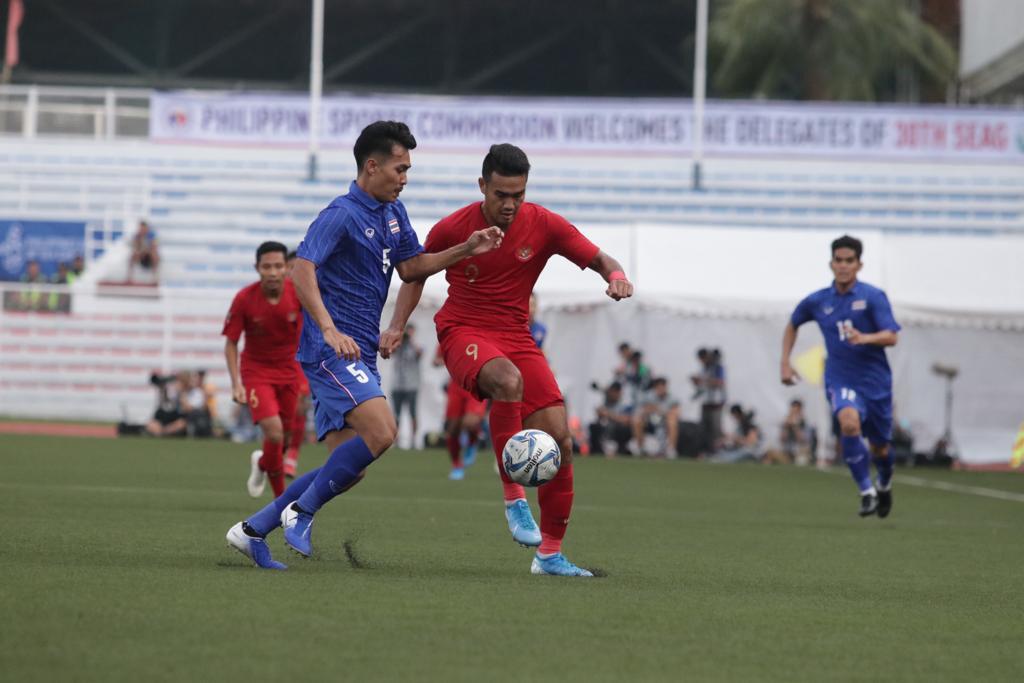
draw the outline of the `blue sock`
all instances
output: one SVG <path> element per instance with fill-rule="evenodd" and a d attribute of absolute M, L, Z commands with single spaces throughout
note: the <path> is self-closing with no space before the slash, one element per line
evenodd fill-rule
<path fill-rule="evenodd" d="M 312 483 L 320 469 L 319 468 L 302 475 L 294 480 L 279 497 L 275 498 L 272 502 L 244 521 L 257 533 L 264 536 L 280 526 L 280 515 L 284 508 L 299 497 Z"/>
<path fill-rule="evenodd" d="M 862 494 L 873 488 L 870 476 L 870 467 L 868 459 L 868 453 L 861 436 L 841 436 L 842 451 L 843 457 L 850 470 L 853 478 Z"/>
<path fill-rule="evenodd" d="M 337 447 L 331 454 L 313 481 L 299 497 L 296 502 L 305 511 L 314 515 L 325 503 L 341 493 L 356 480 L 360 473 L 374 461 L 374 456 L 361 437 L 357 436 Z"/>
<path fill-rule="evenodd" d="M 890 488 L 894 467 L 894 457 L 890 448 L 887 454 L 884 458 L 875 458 L 874 460 L 878 476 L 879 489 L 886 490 Z"/>

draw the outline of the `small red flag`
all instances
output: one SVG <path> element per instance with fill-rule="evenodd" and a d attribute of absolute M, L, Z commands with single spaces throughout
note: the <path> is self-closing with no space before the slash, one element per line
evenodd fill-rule
<path fill-rule="evenodd" d="M 24 7 L 23 0 L 9 0 L 9 9 L 6 34 L 6 42 L 4 60 L 5 66 L 9 68 L 16 66 L 19 62 L 18 28 L 19 28 L 24 16 Z"/>

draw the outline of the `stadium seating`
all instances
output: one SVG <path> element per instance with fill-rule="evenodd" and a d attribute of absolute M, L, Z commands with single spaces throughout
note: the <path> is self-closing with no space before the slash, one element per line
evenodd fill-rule
<path fill-rule="evenodd" d="M 132 142 L 6 140 L 0 151 L 0 217 L 91 220 L 87 247 L 94 277 L 104 267 L 103 252 L 123 270 L 124 248 L 109 249 L 144 216 L 158 232 L 162 251 L 161 284 L 179 293 L 160 302 L 141 300 L 112 303 L 82 289 L 76 295 L 75 312 L 68 316 L 4 312 L 0 326 L 0 413 L 106 418 L 124 413 L 136 421 L 152 412 L 154 392 L 147 382 L 151 369 L 206 366 L 221 389 L 221 408 L 228 408 L 220 328 L 222 317 L 235 290 L 254 279 L 251 256 L 258 242 L 274 238 L 294 247 L 317 212 L 348 185 L 352 165 L 347 151 L 327 151 L 319 182 L 305 182 L 305 154 L 298 150 L 205 148 Z M 589 157 L 534 154 L 529 197 L 569 217 L 581 227 L 631 223 L 733 227 L 858 229 L 988 235 L 1024 232 L 1024 174 L 1012 167 L 717 159 L 707 162 L 705 191 L 691 190 L 688 160 L 663 157 Z M 479 157 L 416 151 L 410 185 L 402 196 L 422 237 L 435 219 L 478 197 Z"/>
<path fill-rule="evenodd" d="M 707 163 L 706 191 L 692 191 L 687 160 L 664 158 L 608 158 L 535 155 L 529 198 L 568 216 L 579 225 L 632 222 L 703 225 L 956 232 L 982 234 L 1024 231 L 1024 179 L 1014 168 L 996 166 L 880 164 L 837 162 L 714 160 Z M 315 214 L 346 186 L 351 173 L 347 152 L 327 153 L 320 182 L 306 182 L 304 154 L 290 150 L 212 149 L 149 144 L 47 143 L 12 144 L 0 152 L 0 215 L 39 215 L 117 219 L 117 233 L 141 214 L 150 218 L 162 241 L 164 263 L 163 282 L 167 287 L 235 288 L 252 278 L 248 255 L 261 240 L 275 238 L 294 246 Z M 434 220 L 477 197 L 478 160 L 464 156 L 440 155 L 417 150 L 411 183 L 402 197 L 422 234 Z"/>

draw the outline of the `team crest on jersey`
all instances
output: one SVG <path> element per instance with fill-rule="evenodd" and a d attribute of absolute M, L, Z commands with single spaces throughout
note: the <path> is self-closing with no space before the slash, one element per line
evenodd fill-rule
<path fill-rule="evenodd" d="M 516 250 L 516 257 L 521 261 L 525 262 L 529 260 L 533 255 L 533 251 L 532 247 L 528 246 L 523 246 Z"/>
<path fill-rule="evenodd" d="M 389 229 L 392 234 L 396 234 L 400 232 L 400 226 L 398 220 L 392 217 L 388 222 Z"/>
<path fill-rule="evenodd" d="M 366 228 L 364 232 L 365 232 L 365 235 L 369 238 L 373 238 L 375 232 L 374 228 L 370 227 L 372 228 Z"/>
<path fill-rule="evenodd" d="M 479 267 L 475 264 L 469 264 L 465 270 L 465 274 L 469 283 L 473 283 L 479 275 Z"/>
<path fill-rule="evenodd" d="M 826 315 L 831 315 L 834 309 L 833 307 L 829 306 L 824 306 L 823 309 L 823 313 Z"/>
<path fill-rule="evenodd" d="M 865 310 L 867 307 L 867 300 L 854 300 L 851 305 L 851 310 Z"/>

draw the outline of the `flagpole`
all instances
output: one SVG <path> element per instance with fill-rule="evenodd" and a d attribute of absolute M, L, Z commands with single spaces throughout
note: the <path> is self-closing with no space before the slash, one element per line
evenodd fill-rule
<path fill-rule="evenodd" d="M 317 180 L 317 157 L 319 150 L 320 137 L 322 84 L 323 78 L 323 60 L 324 0 L 312 0 L 312 30 L 310 74 L 309 133 L 308 180 L 313 181 Z"/>
<path fill-rule="evenodd" d="M 708 17 L 708 0 L 698 0 L 697 5 L 696 32 L 693 87 L 693 167 L 692 174 L 693 190 L 697 191 L 702 190 L 703 134 L 704 124 L 704 109 L 706 89 L 706 64 Z"/>

